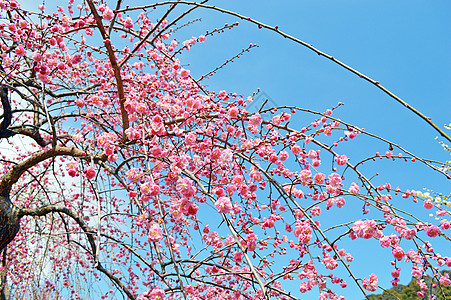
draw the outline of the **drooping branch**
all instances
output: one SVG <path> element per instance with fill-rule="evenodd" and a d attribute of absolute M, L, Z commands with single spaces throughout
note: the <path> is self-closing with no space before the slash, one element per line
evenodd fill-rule
<path fill-rule="evenodd" d="M 332 61 L 342 67 L 374 85 L 399 103 L 414 113 L 425 121 L 451 143 L 451 137 L 448 135 L 428 117 L 402 99 L 380 84 L 380 82 L 375 80 L 353 68 L 332 56 L 316 48 L 312 45 L 282 31 L 276 26 L 271 26 L 254 19 L 245 16 L 235 12 L 218 7 L 195 2 L 178 0 L 180 1 L 166 1 L 154 4 L 134 7 L 133 10 L 136 10 L 177 3 L 200 7 L 218 11 L 238 18 L 257 25 L 261 28 L 264 28 L 275 32 L 283 37 L 293 41 Z M 120 11 L 126 11 L 131 9 L 124 9 Z"/>
<path fill-rule="evenodd" d="M 51 149 L 45 150 L 33 156 L 12 167 L 10 171 L 3 176 L 0 182 L 0 195 L 8 195 L 11 189 L 12 185 L 18 181 L 22 174 L 26 172 L 30 168 L 41 162 L 53 157 L 60 156 L 66 156 L 64 155 L 75 157 L 84 158 L 88 159 L 92 156 L 90 154 L 80 149 L 73 147 L 64 147 L 57 145 L 56 147 Z M 105 161 L 107 158 L 105 154 L 101 153 L 92 155 L 93 161 Z"/>
<path fill-rule="evenodd" d="M 94 238 L 94 230 L 90 229 L 89 227 L 78 214 L 67 208 L 54 205 L 45 206 L 33 209 L 19 209 L 18 216 L 20 218 L 24 216 L 42 216 L 46 215 L 50 213 L 62 213 L 68 216 L 74 220 L 83 231 L 86 235 L 90 246 L 93 257 L 97 257 L 98 253 L 97 252 L 96 244 Z M 122 282 L 100 264 L 100 262 L 96 262 L 96 269 L 97 269 L 104 274 L 113 282 L 122 289 L 123 292 L 127 295 L 129 299 L 136 299 L 133 295 Z"/>
<path fill-rule="evenodd" d="M 102 20 L 97 11 L 92 1 L 88 0 L 87 2 L 96 22 L 98 28 L 101 34 L 106 48 L 108 53 L 109 60 L 114 71 L 118 92 L 120 108 L 121 112 L 122 119 L 123 135 L 123 141 L 127 140 L 126 139 L 125 131 L 129 128 L 129 123 L 128 114 L 125 108 L 125 98 L 123 82 L 122 77 L 120 73 L 120 68 L 117 63 L 116 57 L 112 47 L 110 38 L 103 25 Z"/>

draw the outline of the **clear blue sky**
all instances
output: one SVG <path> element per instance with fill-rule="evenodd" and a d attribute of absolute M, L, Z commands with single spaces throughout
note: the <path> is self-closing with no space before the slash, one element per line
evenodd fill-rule
<path fill-rule="evenodd" d="M 312 1 L 220 0 L 207 3 L 238 12 L 269 25 L 278 25 L 281 30 L 311 44 L 374 79 L 429 117 L 440 127 L 451 122 L 451 17 L 451 2 L 446 0 L 426 1 L 405 0 L 389 1 Z M 199 8 L 183 20 L 203 19 L 177 32 L 179 37 L 198 36 L 228 23 L 241 22 L 238 27 L 207 39 L 206 43 L 194 46 L 191 51 L 180 56 L 182 61 L 196 78 L 210 71 L 252 43 L 260 45 L 204 82 L 209 90 L 235 92 L 249 96 L 259 88 L 280 105 L 293 105 L 323 111 L 341 101 L 346 104 L 333 115 L 394 142 L 422 157 L 444 161 L 451 158 L 434 139 L 438 134 L 429 125 L 372 85 L 328 60 L 297 44 L 271 32 L 224 14 Z M 451 193 L 450 181 L 418 164 L 376 162 L 366 170 L 370 172 L 380 171 L 382 183 L 389 181 L 403 189 L 421 189 L 425 187 L 447 194 Z M 388 273 L 388 264 L 374 259 L 379 254 L 370 252 L 362 252 L 363 260 L 352 263 L 360 276 L 369 276 L 366 270 L 370 267 L 379 274 Z M 364 140 L 356 147 L 342 148 L 348 152 L 352 160 L 388 150 L 386 146 Z M 352 297 L 355 290 L 351 287 L 343 292 L 347 299 L 361 299 Z M 401 283 L 406 283 L 411 279 L 406 265 Z M 312 119 L 299 117 L 296 121 L 303 126 L 308 124 Z M 387 287 L 389 277 L 380 275 L 381 282 Z M 151 1 L 133 1 L 133 5 L 147 4 Z M 369 248 L 364 248 L 356 248 L 356 252 Z M 36 4 L 34 1 L 19 1 Z M 161 17 L 155 12 L 155 18 Z"/>

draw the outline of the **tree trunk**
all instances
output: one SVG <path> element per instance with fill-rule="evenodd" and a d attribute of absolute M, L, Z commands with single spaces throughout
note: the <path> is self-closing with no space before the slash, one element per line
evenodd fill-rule
<path fill-rule="evenodd" d="M 1 195 L 0 198 L 0 252 L 13 240 L 17 233 L 19 229 L 20 223 L 20 219 L 18 215 L 19 209 L 12 204 L 8 196 Z"/>

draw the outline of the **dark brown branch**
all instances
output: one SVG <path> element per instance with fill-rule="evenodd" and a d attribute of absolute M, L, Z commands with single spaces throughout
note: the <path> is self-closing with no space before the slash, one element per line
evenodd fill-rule
<path fill-rule="evenodd" d="M 128 114 L 125 108 L 125 98 L 123 82 L 120 72 L 120 67 L 118 66 L 115 54 L 112 48 L 111 42 L 108 34 L 103 26 L 101 17 L 99 16 L 95 7 L 92 0 L 88 0 L 87 2 L 96 21 L 97 26 L 102 36 L 105 46 L 107 50 L 109 59 L 115 75 L 118 92 L 120 106 L 122 118 L 123 135 L 122 139 L 124 143 L 127 138 L 125 132 L 129 127 L 129 123 Z"/>
<path fill-rule="evenodd" d="M 47 159 L 58 156 L 65 156 L 65 155 L 74 157 L 85 158 L 87 159 L 91 157 L 90 154 L 83 151 L 77 148 L 73 147 L 63 147 L 58 145 L 52 149 L 45 150 L 23 161 L 12 167 L 10 171 L 3 176 L 0 182 L 0 195 L 8 195 L 11 189 L 12 185 L 18 181 L 22 174 L 26 172 L 30 168 L 37 164 L 46 160 Z M 94 154 L 93 157 L 94 161 L 106 161 L 106 155 L 102 153 L 98 154 Z"/>
<path fill-rule="evenodd" d="M 14 135 L 14 132 L 13 132 L 7 128 L 11 125 L 12 117 L 12 115 L 11 106 L 9 102 L 8 95 L 8 91 L 7 87 L 3 86 L 0 86 L 0 96 L 3 109 L 3 119 L 1 123 L 0 124 L 0 139 L 2 138 L 6 138 L 10 137 Z"/>

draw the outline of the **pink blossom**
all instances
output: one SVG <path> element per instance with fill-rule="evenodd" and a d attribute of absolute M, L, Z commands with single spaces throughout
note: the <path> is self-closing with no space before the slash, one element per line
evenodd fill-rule
<path fill-rule="evenodd" d="M 310 170 L 309 169 L 305 169 L 301 171 L 298 177 L 298 178 L 301 182 L 302 185 L 308 185 L 311 181 L 312 174 Z"/>
<path fill-rule="evenodd" d="M 77 107 L 81 108 L 84 107 L 85 103 L 86 102 L 82 99 L 80 98 L 75 101 Z"/>
<path fill-rule="evenodd" d="M 223 213 L 225 214 L 231 211 L 232 209 L 232 204 L 229 197 L 220 197 L 215 203 L 215 207 L 216 207 L 219 213 Z"/>
<path fill-rule="evenodd" d="M 185 140 L 185 144 L 187 145 L 191 145 L 195 144 L 197 137 L 196 133 L 194 132 L 190 132 L 187 136 L 186 134 Z"/>
<path fill-rule="evenodd" d="M 96 172 L 94 168 L 95 167 L 90 166 L 84 171 L 87 178 L 90 179 L 94 178 L 96 174 Z"/>
<path fill-rule="evenodd" d="M 377 225 L 375 221 L 370 219 L 364 221 L 360 220 L 356 221 L 352 227 L 353 232 L 360 238 L 369 239 L 373 237 L 379 237 L 382 233 L 377 229 Z"/>
<path fill-rule="evenodd" d="M 149 227 L 148 240 L 150 242 L 156 242 L 160 241 L 163 237 L 162 232 L 162 230 L 159 224 L 158 223 L 154 223 Z"/>
<path fill-rule="evenodd" d="M 426 209 L 430 209 L 434 207 L 434 206 L 431 200 L 426 200 L 425 202 L 424 200 L 424 205 L 423 205 Z"/>
<path fill-rule="evenodd" d="M 188 79 L 190 75 L 190 71 L 186 69 L 182 68 L 180 72 L 181 78 L 184 79 Z"/>
<path fill-rule="evenodd" d="M 333 173 L 328 176 L 329 182 L 330 185 L 335 188 L 339 188 L 340 187 L 342 182 L 342 178 L 339 174 L 335 173 Z"/>
<path fill-rule="evenodd" d="M 160 190 L 160 186 L 154 183 L 150 182 L 145 182 L 147 183 L 141 184 L 140 188 L 141 192 L 145 195 L 152 196 L 156 196 L 159 194 Z"/>
<path fill-rule="evenodd" d="M 18 45 L 15 50 L 15 53 L 19 56 L 25 56 L 27 52 L 22 45 Z"/>
<path fill-rule="evenodd" d="M 301 151 L 301 148 L 297 145 L 296 144 L 292 146 L 291 149 L 292 153 L 296 155 Z"/>
<path fill-rule="evenodd" d="M 350 194 L 351 193 L 354 194 L 358 194 L 360 191 L 360 187 L 354 182 L 353 182 L 348 190 Z"/>
<path fill-rule="evenodd" d="M 124 25 L 125 28 L 129 29 L 133 28 L 133 22 L 131 18 L 129 17 L 128 16 L 125 20 Z"/>
<path fill-rule="evenodd" d="M 425 230 L 427 235 L 430 237 L 435 237 L 439 235 L 440 233 L 441 235 L 441 231 L 439 227 L 433 225 L 429 225 Z"/>
<path fill-rule="evenodd" d="M 313 178 L 316 184 L 320 184 L 324 183 L 325 178 L 325 174 L 321 173 L 316 173 L 318 174 L 315 174 L 314 178 Z"/>
<path fill-rule="evenodd" d="M 198 37 L 198 41 L 201 42 L 205 42 L 206 41 L 206 37 L 203 35 L 202 35 Z"/>
<path fill-rule="evenodd" d="M 113 19 L 114 15 L 114 12 L 109 8 L 107 6 L 103 12 L 102 16 L 105 20 L 110 21 Z"/>
<path fill-rule="evenodd" d="M 401 268 L 400 270 L 400 268 L 398 268 L 394 269 L 391 273 L 392 277 L 395 278 L 399 277 L 400 273 Z"/>
<path fill-rule="evenodd" d="M 256 113 L 257 114 L 252 115 L 249 120 L 249 124 L 253 126 L 257 126 L 261 124 L 262 122 L 262 118 L 260 114 Z"/>
<path fill-rule="evenodd" d="M 228 111 L 230 117 L 236 119 L 238 117 L 239 111 L 238 107 L 234 106 L 235 107 L 231 107 Z"/>
<path fill-rule="evenodd" d="M 338 265 L 338 263 L 333 258 L 329 257 L 322 259 L 322 262 L 326 268 L 327 269 L 331 270 L 335 269 Z"/>
<path fill-rule="evenodd" d="M 346 165 L 346 164 L 348 160 L 348 157 L 347 159 L 346 155 L 339 155 L 334 158 L 335 162 L 337 162 L 338 165 Z"/>
<path fill-rule="evenodd" d="M 310 150 L 308 154 L 308 156 L 310 159 L 314 159 L 317 158 L 318 154 L 318 152 L 314 150 Z"/>
<path fill-rule="evenodd" d="M 365 278 L 362 280 L 362 284 L 365 289 L 373 292 L 377 290 L 378 286 L 378 280 L 377 276 L 373 273 L 374 274 L 371 274 L 369 279 Z"/>
<path fill-rule="evenodd" d="M 451 282 L 450 278 L 449 280 L 449 275 L 448 273 L 444 273 L 444 275 L 440 277 L 440 284 L 444 285 L 445 286 L 449 286 Z"/>
<path fill-rule="evenodd" d="M 286 161 L 288 158 L 289 157 L 288 152 L 283 150 L 283 152 L 282 150 L 279 154 L 279 159 L 282 161 Z"/>
<path fill-rule="evenodd" d="M 153 300 L 161 300 L 166 299 L 164 290 L 163 290 L 159 288 L 155 288 L 151 291 L 150 295 L 150 299 Z"/>
<path fill-rule="evenodd" d="M 338 208 L 342 208 L 345 204 L 346 202 L 344 198 L 340 197 L 338 198 L 337 198 L 335 202 Z"/>
<path fill-rule="evenodd" d="M 66 169 L 68 172 L 69 176 L 74 177 L 78 175 L 78 166 L 77 162 L 71 161 L 73 162 L 68 162 L 66 165 Z"/>
<path fill-rule="evenodd" d="M 395 259 L 398 259 L 396 260 L 401 261 L 402 259 L 405 255 L 405 253 L 402 248 L 398 245 L 397 245 L 392 249 L 392 253 Z"/>

